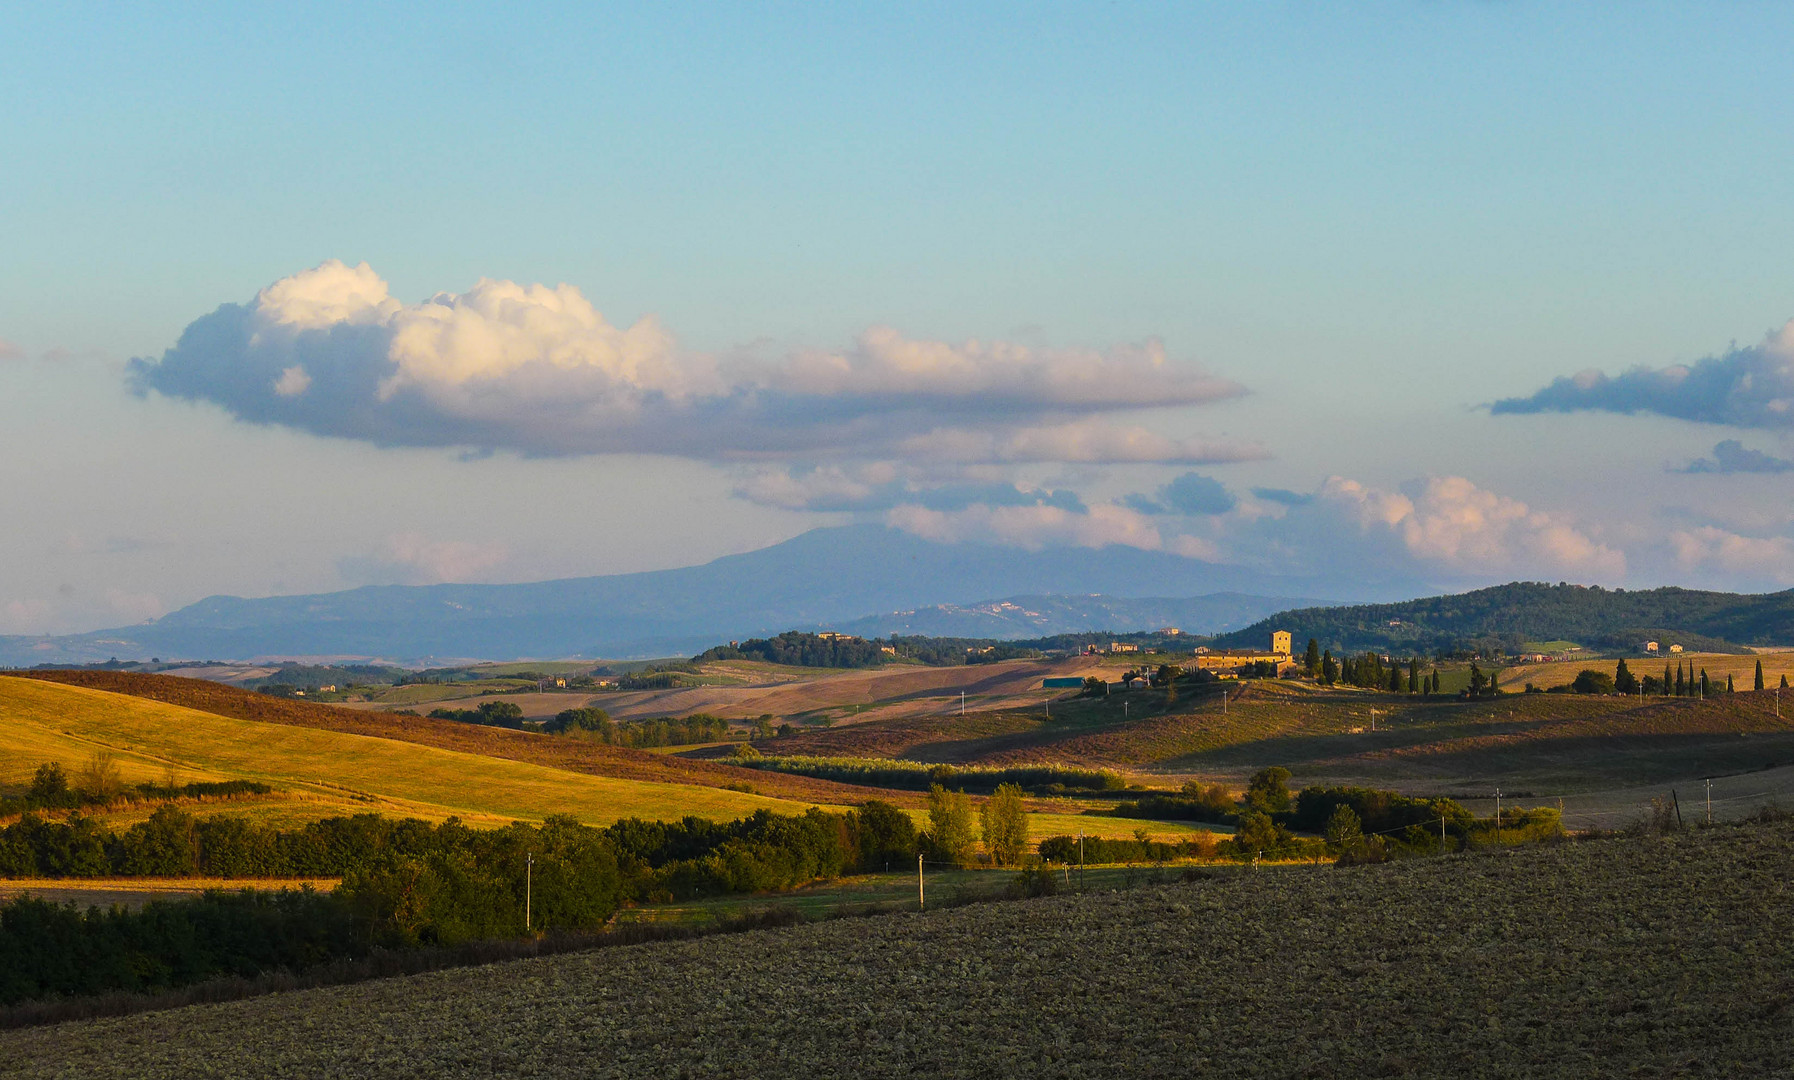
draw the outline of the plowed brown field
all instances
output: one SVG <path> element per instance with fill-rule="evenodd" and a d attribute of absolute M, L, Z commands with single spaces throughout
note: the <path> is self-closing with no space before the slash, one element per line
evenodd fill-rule
<path fill-rule="evenodd" d="M 1259 871 L 1181 885 L 969 907 L 556 957 L 0 1035 L 0 1076 L 167 1077 L 646 1077 L 1314 1077 L 1784 1077 L 1794 1070 L 1794 826 L 1781 824 L 1453 857 L 1350 870 Z"/>

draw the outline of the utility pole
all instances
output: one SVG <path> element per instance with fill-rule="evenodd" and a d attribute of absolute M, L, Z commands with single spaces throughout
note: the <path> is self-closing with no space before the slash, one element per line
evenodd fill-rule
<path fill-rule="evenodd" d="M 922 853 L 918 853 L 918 910 L 925 910 L 925 898 L 923 873 L 924 857 Z"/>
<path fill-rule="evenodd" d="M 1369 709 L 1370 715 L 1370 729 L 1373 734 L 1376 730 L 1375 722 L 1376 720 L 1376 711 L 1374 707 Z"/>
<path fill-rule="evenodd" d="M 1496 809 L 1495 818 L 1495 838 L 1498 848 L 1500 844 L 1500 811 L 1501 793 L 1498 787 L 1495 790 Z"/>
<path fill-rule="evenodd" d="M 1078 883 L 1080 892 L 1084 891 L 1085 881 L 1085 874 L 1084 837 L 1081 832 L 1078 837 L 1079 851 L 1079 867 L 1080 871 Z"/>
<path fill-rule="evenodd" d="M 1227 713 L 1227 692 L 1226 688 L 1223 688 L 1221 698 L 1224 717 Z"/>
<path fill-rule="evenodd" d="M 526 857 L 526 933 L 532 929 L 531 907 L 533 896 L 533 853 L 528 853 Z"/>
<path fill-rule="evenodd" d="M 965 716 L 966 707 L 965 700 L 966 696 L 964 691 L 962 690 L 960 695 L 961 697 L 961 704 L 960 715 Z"/>
<path fill-rule="evenodd" d="M 1713 821 L 1712 814 L 1711 783 L 1711 779 L 1709 778 L 1704 781 L 1705 785 L 1706 813 L 1706 824 L 1711 826 Z"/>
<path fill-rule="evenodd" d="M 1444 855 L 1447 850 L 1446 821 L 1443 816 L 1439 820 L 1441 837 L 1441 854 Z"/>

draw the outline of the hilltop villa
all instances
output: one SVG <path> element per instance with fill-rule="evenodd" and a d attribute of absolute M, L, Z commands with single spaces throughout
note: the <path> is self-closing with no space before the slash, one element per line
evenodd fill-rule
<path fill-rule="evenodd" d="M 1270 651 L 1247 649 L 1223 650 L 1210 650 L 1203 648 L 1195 649 L 1195 665 L 1198 669 L 1226 673 L 1232 673 L 1247 665 L 1259 663 L 1275 663 L 1280 674 L 1297 666 L 1292 656 L 1292 635 L 1286 631 L 1274 631 L 1270 636 Z"/>

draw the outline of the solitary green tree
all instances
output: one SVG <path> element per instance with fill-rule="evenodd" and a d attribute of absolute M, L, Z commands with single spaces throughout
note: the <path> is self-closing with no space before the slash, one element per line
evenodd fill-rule
<path fill-rule="evenodd" d="M 1671 670 L 1669 665 L 1666 661 L 1661 686 L 1661 692 L 1662 696 L 1670 696 L 1672 688 Z"/>
<path fill-rule="evenodd" d="M 1620 693 L 1629 695 L 1637 692 L 1638 686 L 1636 677 L 1631 673 L 1623 657 L 1618 663 L 1614 679 L 1615 689 Z"/>
<path fill-rule="evenodd" d="M 1304 661 L 1305 672 L 1311 677 L 1320 674 L 1321 662 L 1320 648 L 1316 639 L 1310 637 L 1308 641 Z"/>
<path fill-rule="evenodd" d="M 1340 803 L 1329 817 L 1325 825 L 1324 836 L 1329 847 L 1340 852 L 1361 839 L 1362 829 L 1360 818 L 1350 806 Z"/>
<path fill-rule="evenodd" d="M 1758 658 L 1755 665 L 1754 690 L 1761 690 L 1765 688 L 1765 682 L 1762 661 Z"/>
<path fill-rule="evenodd" d="M 1476 663 L 1472 662 L 1470 669 L 1470 697 L 1474 699 L 1482 697 L 1487 686 L 1487 678 Z"/>
<path fill-rule="evenodd" d="M 928 795 L 928 810 L 930 822 L 928 837 L 937 855 L 944 860 L 957 865 L 970 863 L 975 841 L 970 801 L 964 792 L 950 792 L 938 784 L 933 784 Z"/>
<path fill-rule="evenodd" d="M 1291 773 L 1284 767 L 1268 767 L 1251 776 L 1245 798 L 1248 805 L 1264 813 L 1284 812 L 1290 809 L 1291 795 L 1286 785 Z"/>
<path fill-rule="evenodd" d="M 1686 688 L 1683 667 L 1679 662 L 1676 666 L 1675 679 L 1675 696 L 1679 698 L 1685 696 Z"/>
<path fill-rule="evenodd" d="M 1416 694 L 1419 690 L 1419 682 L 1418 659 L 1410 658 L 1406 684 L 1406 690 L 1409 695 Z"/>
<path fill-rule="evenodd" d="M 981 810 L 981 821 L 984 844 L 994 864 L 1002 866 L 1018 865 L 1027 847 L 1029 831 L 1022 790 L 1017 784 L 1006 783 L 998 786 L 994 795 L 986 801 Z"/>
<path fill-rule="evenodd" d="M 1735 692 L 1733 677 L 1730 673 L 1728 673 L 1726 690 L 1727 694 Z"/>

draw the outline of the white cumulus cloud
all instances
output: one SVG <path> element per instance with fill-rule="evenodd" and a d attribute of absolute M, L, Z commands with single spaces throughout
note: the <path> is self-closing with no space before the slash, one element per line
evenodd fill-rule
<path fill-rule="evenodd" d="M 1757 581 L 1770 581 L 1784 586 L 1794 584 L 1794 540 L 1784 536 L 1768 537 L 1751 537 L 1709 525 L 1672 532 L 1670 542 L 1678 564 L 1685 570 L 1715 569 L 1738 578 Z"/>
<path fill-rule="evenodd" d="M 774 358 L 692 353 L 651 315 L 626 326 L 611 323 L 577 288 L 482 279 L 463 294 L 441 293 L 419 304 L 398 301 L 372 267 L 332 261 L 273 283 L 247 304 L 228 304 L 194 321 L 161 357 L 132 360 L 131 379 L 136 390 L 219 404 L 240 418 L 387 445 L 460 446 L 547 455 L 637 452 L 704 458 L 785 458 L 826 453 L 868 459 L 914 451 L 965 462 L 1231 461 L 1265 456 L 1255 445 L 1165 437 L 1096 420 L 1118 411 L 1215 401 L 1245 392 L 1238 384 L 1168 358 L 1158 341 L 1105 349 L 1041 349 L 1000 341 L 941 342 L 911 339 L 888 327 L 872 327 L 845 350 L 809 349 Z"/>
<path fill-rule="evenodd" d="M 1600 543 L 1563 520 L 1516 500 L 1487 490 L 1460 476 L 1433 477 L 1425 481 L 1414 496 L 1374 488 L 1336 475 L 1322 485 L 1317 504 L 1340 515 L 1364 533 L 1380 533 L 1398 539 L 1408 554 L 1426 562 L 1478 575 L 1561 573 L 1609 580 L 1623 577 L 1626 567 L 1625 553 Z"/>

